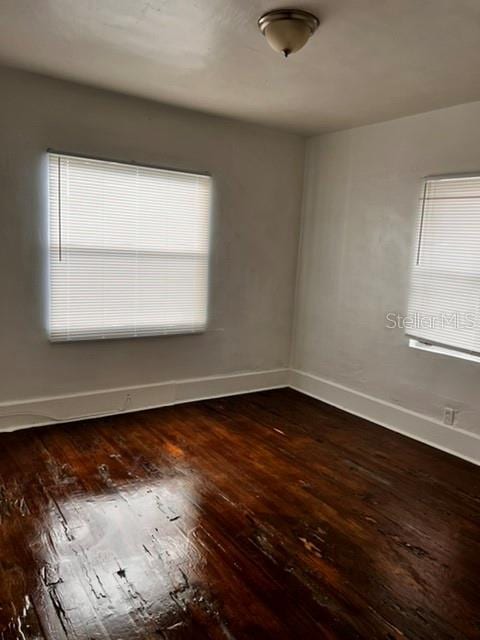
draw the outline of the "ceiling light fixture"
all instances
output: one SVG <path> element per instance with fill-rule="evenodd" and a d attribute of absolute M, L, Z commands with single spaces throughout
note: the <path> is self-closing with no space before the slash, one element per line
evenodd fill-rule
<path fill-rule="evenodd" d="M 276 51 L 283 53 L 285 58 L 303 47 L 319 25 L 319 21 L 317 17 L 307 12 L 295 9 L 282 9 L 269 12 L 261 16 L 258 21 L 258 27 L 266 38 L 270 46 Z"/>

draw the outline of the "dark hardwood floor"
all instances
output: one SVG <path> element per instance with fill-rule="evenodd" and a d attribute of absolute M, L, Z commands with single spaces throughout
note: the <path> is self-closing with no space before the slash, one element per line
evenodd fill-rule
<path fill-rule="evenodd" d="M 480 639 L 480 468 L 289 390 L 276 390 L 70 424 L 27 430 L 0 436 L 0 638 L 65 640 L 196 639 L 406 639 Z"/>

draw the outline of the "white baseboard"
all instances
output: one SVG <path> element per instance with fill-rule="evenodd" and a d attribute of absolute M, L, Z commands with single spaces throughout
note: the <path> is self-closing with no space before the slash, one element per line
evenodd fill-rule
<path fill-rule="evenodd" d="M 377 424 L 469 461 L 480 466 L 480 437 L 464 430 L 446 426 L 442 423 L 432 418 L 338 384 L 298 370 L 290 370 L 289 377 L 289 386 L 298 391 Z"/>
<path fill-rule="evenodd" d="M 375 423 L 472 462 L 480 465 L 480 437 L 464 430 L 446 426 L 432 418 L 338 384 L 298 370 L 278 369 L 189 379 L 153 384 L 34 399 L 0 404 L 0 431 L 7 431 L 62 422 L 67 422 L 136 411 L 199 400 L 289 386 L 293 389 Z"/>
<path fill-rule="evenodd" d="M 256 372 L 245 372 L 227 375 L 188 379 L 147 385 L 127 387 L 59 396 L 33 399 L 26 401 L 0 403 L 0 431 L 8 431 L 35 426 L 93 418 L 105 415 L 112 415 L 198 400 L 288 386 L 288 368 Z"/>

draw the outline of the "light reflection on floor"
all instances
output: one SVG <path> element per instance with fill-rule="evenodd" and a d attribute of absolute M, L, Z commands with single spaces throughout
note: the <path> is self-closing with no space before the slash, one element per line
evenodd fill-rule
<path fill-rule="evenodd" d="M 57 503 L 58 507 L 51 507 L 49 533 L 37 542 L 36 559 L 41 567 L 39 587 L 35 595 L 49 605 L 52 628 L 61 620 L 62 626 L 83 629 L 86 637 L 103 637 L 104 630 L 98 628 L 98 619 L 108 619 L 109 633 L 125 634 L 139 625 L 143 628 L 155 619 L 155 624 L 175 626 L 180 610 L 178 594 L 184 602 L 196 577 L 202 569 L 202 561 L 191 538 L 199 519 L 195 476 L 191 474 L 163 478 L 153 483 L 132 482 L 120 489 L 92 497 L 83 495 Z"/>

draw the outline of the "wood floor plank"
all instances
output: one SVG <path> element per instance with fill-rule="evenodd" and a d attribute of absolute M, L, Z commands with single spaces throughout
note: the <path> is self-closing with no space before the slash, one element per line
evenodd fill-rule
<path fill-rule="evenodd" d="M 290 390 L 282 389 L 0 435 L 0 640 L 70 640 L 191 639 L 233 640 L 311 638 L 327 639 L 454 640 L 480 638 L 480 473 L 477 467 Z"/>

